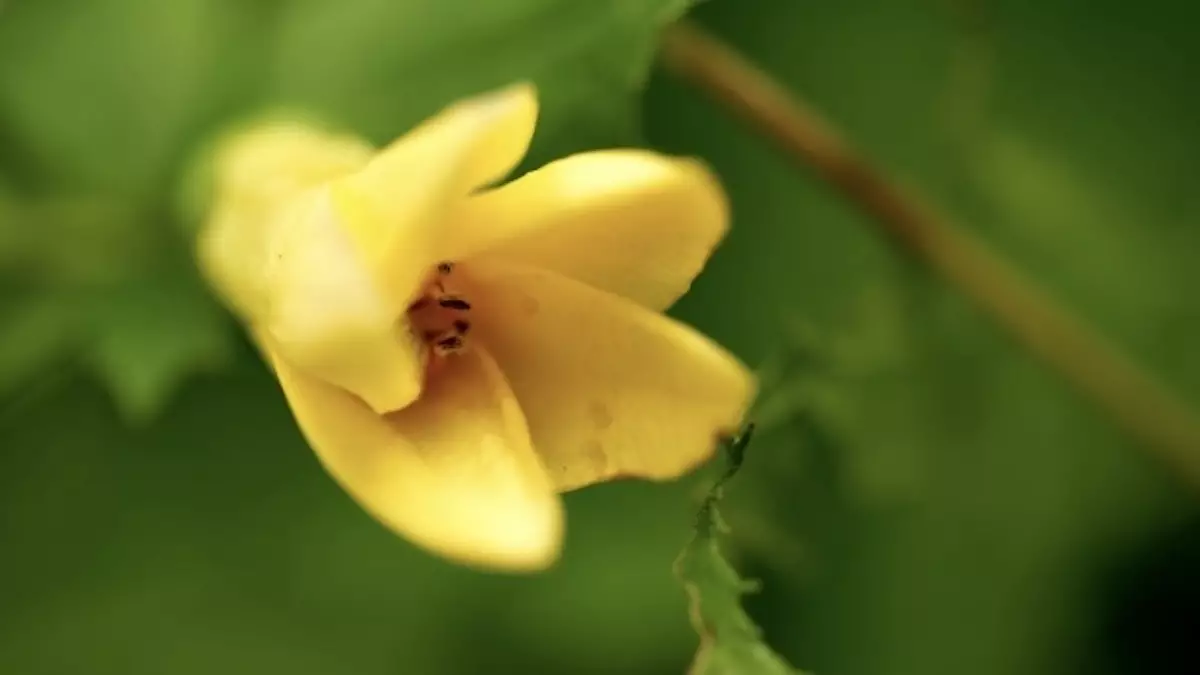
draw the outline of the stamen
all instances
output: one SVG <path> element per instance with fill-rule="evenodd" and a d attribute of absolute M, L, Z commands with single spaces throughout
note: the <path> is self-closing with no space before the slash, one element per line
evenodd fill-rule
<path fill-rule="evenodd" d="M 463 341 L 461 337 L 457 335 L 452 335 L 438 340 L 434 343 L 436 351 L 442 354 L 447 354 L 456 352 L 461 349 L 463 345 Z"/>
<path fill-rule="evenodd" d="M 427 282 L 424 294 L 408 306 L 410 317 L 422 341 L 438 360 L 466 349 L 466 336 L 472 325 L 465 315 L 473 307 L 467 300 L 455 294 L 454 289 L 447 291 L 447 286 L 452 286 L 450 276 L 456 266 L 448 260 L 436 264 L 435 273 Z"/>
<path fill-rule="evenodd" d="M 471 305 L 466 301 L 455 296 L 445 296 L 438 299 L 438 304 L 444 308 L 460 311 L 467 311 L 471 309 Z"/>

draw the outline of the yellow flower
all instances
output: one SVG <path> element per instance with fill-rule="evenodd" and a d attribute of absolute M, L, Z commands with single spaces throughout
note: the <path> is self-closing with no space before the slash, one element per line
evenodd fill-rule
<path fill-rule="evenodd" d="M 356 138 L 331 135 L 300 125 L 267 125 L 229 139 L 215 156 L 215 198 L 199 242 L 200 261 L 211 282 L 238 313 L 269 360 L 301 430 L 330 474 L 384 525 L 435 552 L 469 564 L 516 570 L 542 569 L 558 558 L 564 516 L 558 493 L 619 476 L 670 480 L 711 455 L 717 435 L 738 425 L 754 393 L 754 379 L 740 363 L 702 335 L 660 313 L 686 291 L 728 226 L 727 206 L 720 185 L 700 163 L 637 150 L 590 152 L 562 159 L 495 189 L 526 153 L 536 123 L 537 100 L 534 88 L 522 84 L 452 105 L 379 152 Z"/>

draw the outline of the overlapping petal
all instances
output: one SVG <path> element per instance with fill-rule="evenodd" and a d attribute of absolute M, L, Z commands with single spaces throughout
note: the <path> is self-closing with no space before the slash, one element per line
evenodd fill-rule
<path fill-rule="evenodd" d="M 532 87 L 521 85 L 453 105 L 382 151 L 363 166 L 322 186 L 283 201 L 267 218 L 272 222 L 260 267 L 262 306 L 249 320 L 267 332 L 290 363 L 321 379 L 361 396 L 377 413 L 399 410 L 413 402 L 420 393 L 424 354 L 404 320 L 404 310 L 417 293 L 438 256 L 433 247 L 450 205 L 461 200 L 474 188 L 501 177 L 520 161 L 532 136 L 538 110 Z M 312 144 L 333 143 L 331 137 L 310 139 Z M 240 169 L 234 165 L 225 170 L 233 175 Z"/>
<path fill-rule="evenodd" d="M 525 414 L 535 446 L 559 489 L 567 490 L 617 476 L 665 479 L 677 477 L 711 455 L 719 435 L 739 425 L 756 391 L 750 372 L 731 355 L 693 329 L 631 301 L 546 270 L 506 264 L 490 259 L 476 262 L 464 269 L 474 289 L 478 336 L 498 360 Z"/>
<path fill-rule="evenodd" d="M 541 569 L 554 561 L 560 551 L 563 523 L 562 507 L 539 457 L 534 454 L 522 413 L 494 360 L 479 349 L 447 361 L 441 377 L 433 379 L 418 401 L 404 410 L 381 417 L 355 397 L 313 377 L 290 364 L 273 349 L 268 336 L 261 338 L 300 428 L 327 470 L 364 508 L 392 530 L 429 549 L 462 562 L 516 570 Z"/>
<path fill-rule="evenodd" d="M 332 196 L 346 228 L 373 273 L 380 277 L 387 292 L 407 302 L 425 270 L 438 257 L 430 248 L 442 233 L 450 204 L 462 201 L 469 192 L 505 176 L 519 163 L 528 148 L 535 129 L 538 109 L 535 91 L 530 85 L 521 84 L 454 104 L 385 148 L 363 169 L 333 183 Z"/>
<path fill-rule="evenodd" d="M 672 158 L 642 150 L 612 150 L 580 154 L 556 161 L 501 187 L 472 197 L 455 208 L 443 245 L 448 254 L 465 257 L 478 253 L 550 270 L 639 302 L 652 309 L 665 309 L 684 293 L 728 228 L 728 205 L 718 181 L 705 166 L 695 160 Z"/>
<path fill-rule="evenodd" d="M 278 122 L 231 136 L 217 146 L 212 160 L 214 201 L 208 220 L 198 239 L 198 253 L 203 271 L 232 309 L 246 318 L 262 313 L 266 300 L 265 262 L 268 255 L 268 246 L 280 222 L 280 206 L 326 181 L 361 168 L 374 153 L 370 146 L 356 137 L 332 135 L 298 123 Z"/>

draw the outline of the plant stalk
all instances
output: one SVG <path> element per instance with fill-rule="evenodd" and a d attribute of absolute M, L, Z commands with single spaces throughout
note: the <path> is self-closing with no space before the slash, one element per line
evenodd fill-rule
<path fill-rule="evenodd" d="M 870 217 L 869 221 L 894 243 L 942 276 L 1026 349 L 1059 374 L 1192 488 L 1200 491 L 1200 427 L 1189 406 L 1097 332 L 1051 298 L 1043 290 L 934 207 L 895 182 L 847 144 L 838 131 L 781 84 L 726 43 L 695 24 L 684 21 L 669 28 L 664 35 L 661 57 L 666 67 L 765 136 L 802 167 L 813 171 L 849 202 Z"/>

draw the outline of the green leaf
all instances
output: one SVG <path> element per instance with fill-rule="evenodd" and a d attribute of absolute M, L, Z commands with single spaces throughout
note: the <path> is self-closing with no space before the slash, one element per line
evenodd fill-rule
<path fill-rule="evenodd" d="M 729 466 L 717 480 L 704 500 L 696 518 L 694 536 L 676 560 L 675 570 L 684 585 L 690 600 L 692 622 L 701 639 L 700 646 L 690 669 L 691 675 L 792 675 L 799 673 L 763 642 L 760 630 L 741 606 L 742 596 L 758 589 L 757 583 L 742 578 L 721 552 L 719 537 L 726 527 L 715 507 L 723 495 L 724 486 L 740 469 L 753 429 L 749 425 L 737 436 L 726 441 L 723 446 L 728 456 Z"/>
<path fill-rule="evenodd" d="M 16 389 L 29 384 L 34 377 L 49 367 L 75 346 L 74 341 L 79 332 L 77 307 L 65 298 L 53 296 L 26 297 L 0 312 L 0 396 L 8 395 Z"/>
<path fill-rule="evenodd" d="M 230 328 L 220 309 L 192 277 L 179 275 L 175 278 L 132 281 L 108 293 L 97 306 L 93 317 L 93 336 L 88 348 L 89 362 L 113 393 L 119 410 L 128 423 L 144 424 L 157 413 L 182 381 L 193 373 L 213 370 L 225 364 L 230 356 Z"/>
<path fill-rule="evenodd" d="M 0 273 L 25 285 L 46 289 L 89 288 L 114 284 L 138 272 L 138 268 L 145 260 L 153 260 L 151 253 L 158 242 L 149 237 L 139 222 L 139 214 L 127 203 L 106 197 L 77 195 L 70 198 L 12 199 L 7 203 L 0 203 Z"/>
<path fill-rule="evenodd" d="M 533 157 L 537 162 L 581 148 L 632 141 L 637 132 L 635 95 L 645 82 L 659 28 L 684 12 L 690 0 L 614 0 L 607 2 L 578 2 L 574 0 L 514 0 L 488 3 L 466 0 L 439 2 L 395 2 L 391 0 L 358 0 L 351 2 L 311 2 L 291 4 L 283 14 L 273 71 L 276 75 L 272 99 L 289 106 L 300 105 L 383 142 L 389 140 L 450 101 L 519 79 L 533 79 L 540 87 L 543 110 Z"/>
<path fill-rule="evenodd" d="M 62 0 L 55 2 L 17 2 L 3 8 L 4 17 L 0 24 L 0 128 L 0 136 L 12 141 L 17 167 L 25 172 L 24 182 L 48 191 L 95 190 L 154 199 L 153 191 L 161 188 L 195 127 L 206 119 L 231 82 L 237 82 L 249 64 L 226 64 L 225 53 L 237 52 L 252 36 L 235 31 L 246 10 L 236 4 L 211 0 Z"/>

